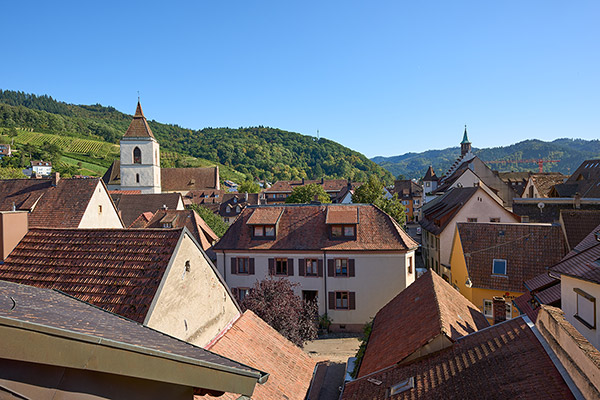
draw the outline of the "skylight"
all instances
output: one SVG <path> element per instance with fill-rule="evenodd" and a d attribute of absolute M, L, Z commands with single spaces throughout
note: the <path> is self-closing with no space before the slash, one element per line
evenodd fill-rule
<path fill-rule="evenodd" d="M 506 268 L 507 264 L 506 260 L 502 259 L 494 259 L 493 262 L 493 268 L 492 273 L 495 275 L 506 275 Z"/>
<path fill-rule="evenodd" d="M 404 392 L 413 388 L 414 388 L 414 378 L 412 377 L 408 379 L 400 382 L 392 386 L 391 385 L 389 397 L 390 395 L 390 397 L 397 394 Z"/>

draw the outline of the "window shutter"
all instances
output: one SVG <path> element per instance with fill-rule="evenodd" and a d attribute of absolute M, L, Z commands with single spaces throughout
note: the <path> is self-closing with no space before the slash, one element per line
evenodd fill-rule
<path fill-rule="evenodd" d="M 239 301 L 239 292 L 238 288 L 232 288 L 232 292 L 234 297 L 235 297 L 235 299 Z"/>
<path fill-rule="evenodd" d="M 320 259 L 318 261 L 318 275 L 319 277 L 323 277 L 323 261 L 324 260 Z"/>
<path fill-rule="evenodd" d="M 299 276 L 305 276 L 305 259 L 299 259 L 299 264 L 298 271 Z"/>
<path fill-rule="evenodd" d="M 231 273 L 233 274 L 237 274 L 237 259 L 234 257 L 232 257 L 231 260 Z"/>
<path fill-rule="evenodd" d="M 350 277 L 354 277 L 355 275 L 355 261 L 354 259 L 350 259 L 348 260 L 349 266 L 349 275 Z"/>
<path fill-rule="evenodd" d="M 356 303 L 355 296 L 355 292 L 349 292 L 349 309 L 351 310 L 355 310 L 356 308 L 356 306 L 355 301 Z"/>
<path fill-rule="evenodd" d="M 328 275 L 329 277 L 333 277 L 334 275 L 334 261 L 333 259 L 329 259 L 328 262 Z"/>
<path fill-rule="evenodd" d="M 287 261 L 287 266 L 288 276 L 293 276 L 294 274 L 294 260 L 290 258 L 288 258 Z"/>
<path fill-rule="evenodd" d="M 329 301 L 329 309 L 335 309 L 335 292 L 330 292 L 328 293 Z"/>
<path fill-rule="evenodd" d="M 269 258 L 268 261 L 268 268 L 270 276 L 275 274 L 275 261 L 273 258 Z"/>
<path fill-rule="evenodd" d="M 255 262 L 254 258 L 250 258 L 249 261 L 249 273 L 250 275 L 254 275 L 255 273 Z"/>

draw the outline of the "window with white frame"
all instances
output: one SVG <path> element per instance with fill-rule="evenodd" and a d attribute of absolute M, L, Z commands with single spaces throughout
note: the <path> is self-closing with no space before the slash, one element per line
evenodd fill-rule
<path fill-rule="evenodd" d="M 506 302 L 505 304 L 506 310 L 506 318 L 507 320 L 512 319 L 512 304 L 510 302 Z"/>
<path fill-rule="evenodd" d="M 493 259 L 493 265 L 492 274 L 497 275 L 507 275 L 507 264 L 506 260 L 502 259 Z"/>
<path fill-rule="evenodd" d="M 483 310 L 484 316 L 489 318 L 493 318 L 493 301 L 491 300 L 484 299 L 483 302 Z"/>
<path fill-rule="evenodd" d="M 596 299 L 592 296 L 586 292 L 578 288 L 574 288 L 574 292 L 576 293 L 577 306 L 576 311 L 575 318 L 582 323 L 589 329 L 596 329 Z"/>

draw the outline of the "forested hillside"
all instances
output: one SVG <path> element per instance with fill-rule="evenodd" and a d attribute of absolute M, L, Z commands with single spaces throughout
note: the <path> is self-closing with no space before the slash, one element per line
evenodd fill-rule
<path fill-rule="evenodd" d="M 509 146 L 478 149 L 474 148 L 473 152 L 483 161 L 544 159 L 545 160 L 561 160 L 557 163 L 544 163 L 544 172 L 561 172 L 565 174 L 570 174 L 586 159 L 600 158 L 600 140 L 568 139 L 564 138 L 548 142 L 537 140 L 527 140 Z M 460 148 L 455 147 L 441 150 L 431 150 L 420 153 L 409 153 L 392 157 L 375 157 L 371 160 L 387 169 L 396 176 L 401 174 L 408 178 L 422 178 L 430 164 L 439 176 L 444 173 L 460 155 Z M 490 163 L 491 168 L 501 171 L 539 171 L 536 163 Z"/>
<path fill-rule="evenodd" d="M 246 174 L 248 178 L 266 179 L 271 181 L 306 178 L 350 178 L 361 181 L 371 174 L 375 174 L 388 184 L 393 180 L 392 175 L 360 153 L 349 149 L 335 142 L 268 127 L 232 128 L 207 128 L 200 130 L 193 130 L 149 120 L 150 125 L 162 149 L 219 163 Z M 0 89 L 0 127 L 12 127 L 32 129 L 39 132 L 103 140 L 115 144 L 125 132 L 131 120 L 131 115 L 122 113 L 113 108 L 99 105 L 75 105 L 57 101 L 47 95 L 39 96 Z"/>

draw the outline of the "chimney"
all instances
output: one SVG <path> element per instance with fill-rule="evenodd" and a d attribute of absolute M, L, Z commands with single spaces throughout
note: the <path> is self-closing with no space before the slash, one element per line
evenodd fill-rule
<path fill-rule="evenodd" d="M 247 202 L 248 202 L 248 193 L 246 192 L 244 196 L 244 201 Z"/>
<path fill-rule="evenodd" d="M 162 210 L 166 210 L 164 211 L 168 210 L 168 208 L 166 204 L 163 204 L 162 209 Z"/>
<path fill-rule="evenodd" d="M 28 211 L 0 211 L 0 261 L 4 261 L 21 240 L 28 232 Z"/>
<path fill-rule="evenodd" d="M 500 296 L 493 296 L 493 324 L 497 324 L 506 320 L 506 307 L 505 298 Z"/>
<path fill-rule="evenodd" d="M 55 171 L 52 177 L 52 186 L 56 187 L 58 182 L 60 181 L 60 173 Z"/>
<path fill-rule="evenodd" d="M 302 185 L 306 184 L 305 183 L 305 178 L 302 178 Z"/>
<path fill-rule="evenodd" d="M 581 194 L 577 192 L 574 197 L 574 208 L 576 209 L 580 209 L 581 207 Z"/>

